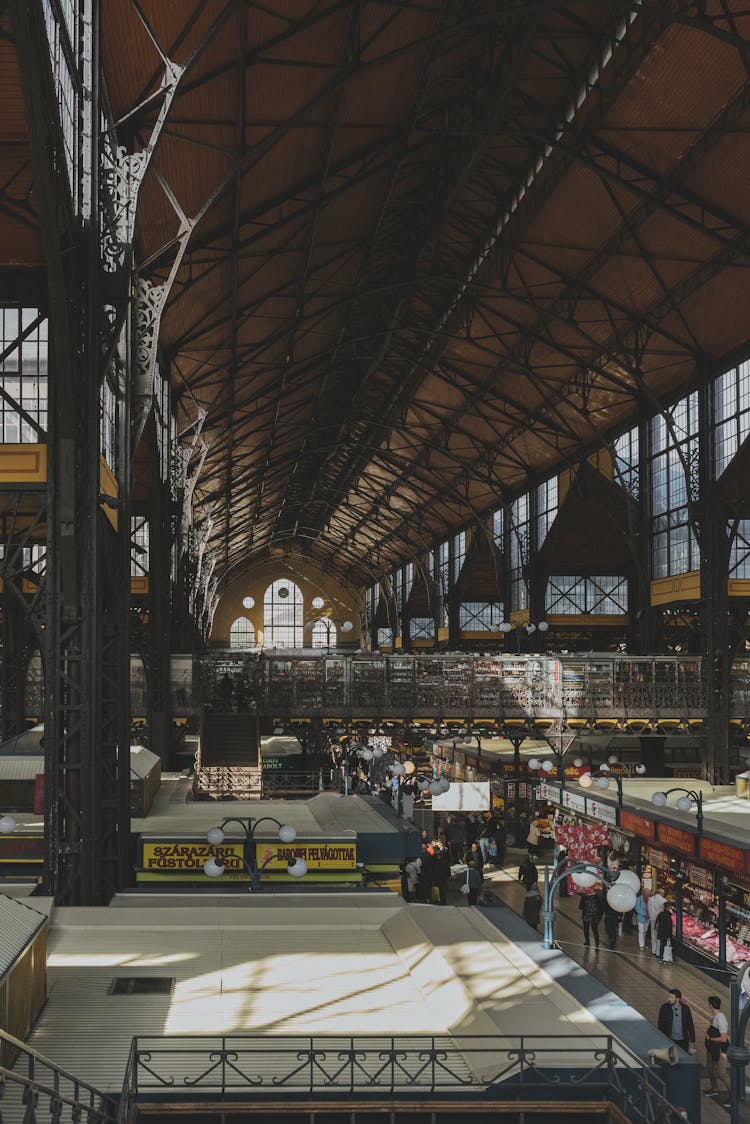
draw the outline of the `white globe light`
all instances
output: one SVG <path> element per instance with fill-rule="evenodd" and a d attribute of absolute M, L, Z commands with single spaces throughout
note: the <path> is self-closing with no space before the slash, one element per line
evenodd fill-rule
<path fill-rule="evenodd" d="M 451 787 L 451 781 L 445 777 L 440 780 L 441 792 L 445 793 L 449 791 Z"/>
<path fill-rule="evenodd" d="M 17 826 L 17 822 L 13 816 L 8 814 L 1 817 L 0 820 L 0 834 L 12 834 L 15 830 Z"/>
<path fill-rule="evenodd" d="M 222 828 L 217 826 L 209 829 L 206 836 L 208 843 L 214 846 L 221 844 L 224 840 L 225 836 Z"/>
<path fill-rule="evenodd" d="M 599 768 L 599 772 L 603 773 L 607 773 L 610 772 L 610 767 L 606 764 L 602 764 Z"/>
<path fill-rule="evenodd" d="M 422 778 L 417 781 L 417 785 L 420 791 L 423 792 L 427 791 L 431 786 L 431 782 L 425 778 Z"/>
<path fill-rule="evenodd" d="M 354 626 L 352 621 L 346 619 L 341 626 L 341 632 L 346 633 L 352 631 Z"/>
<path fill-rule="evenodd" d="M 530 635 L 536 631 L 536 624 L 530 622 L 525 626 L 527 631 Z"/>
<path fill-rule="evenodd" d="M 308 632 L 312 632 L 313 629 L 316 622 L 312 620 L 308 620 L 304 625 L 304 631 Z"/>
<path fill-rule="evenodd" d="M 653 804 L 659 807 L 665 806 L 667 802 L 667 794 L 662 791 L 657 791 L 652 794 L 651 800 Z"/>
<path fill-rule="evenodd" d="M 372 754 L 373 758 L 378 759 L 382 757 L 384 753 L 383 747 L 372 747 Z"/>
<path fill-rule="evenodd" d="M 578 778 L 578 782 L 581 787 L 587 788 L 591 787 L 593 783 L 593 780 L 590 772 L 585 772 Z"/>
<path fill-rule="evenodd" d="M 646 764 L 640 763 L 635 765 L 635 773 L 639 775 L 644 775 L 646 772 Z"/>
<path fill-rule="evenodd" d="M 401 776 L 405 775 L 406 770 L 404 764 L 397 762 L 389 766 L 389 770 L 392 776 Z"/>
<path fill-rule="evenodd" d="M 637 893 L 640 889 L 641 884 L 638 876 L 633 870 L 622 870 L 619 874 L 617 880 L 617 885 L 629 886 L 631 888 Z"/>
<path fill-rule="evenodd" d="M 247 596 L 243 598 L 242 603 L 245 608 L 252 609 L 255 604 L 255 599 L 251 596 Z"/>
<path fill-rule="evenodd" d="M 360 757 L 365 761 L 371 761 L 374 755 L 372 750 L 368 748 L 363 748 L 360 753 Z"/>
<path fill-rule="evenodd" d="M 608 761 L 610 765 L 618 764 L 619 759 L 617 754 L 612 754 L 608 757 Z"/>
<path fill-rule="evenodd" d="M 598 880 L 598 874 L 592 871 L 584 870 L 572 872 L 570 876 L 575 884 L 582 888 L 590 888 L 594 886 Z"/>
<path fill-rule="evenodd" d="M 431 782 L 428 787 L 429 791 L 432 796 L 436 796 L 442 794 L 443 791 L 442 782 L 436 779 Z"/>
<path fill-rule="evenodd" d="M 278 836 L 280 841 L 285 844 L 292 844 L 296 838 L 297 833 L 295 828 L 290 825 L 282 825 L 279 829 Z"/>
<path fill-rule="evenodd" d="M 611 908 L 618 912 L 627 912 L 634 908 L 636 897 L 635 891 L 631 886 L 620 884 L 619 879 L 607 892 L 607 901 Z"/>
<path fill-rule="evenodd" d="M 537 625 L 539 632 L 545 632 L 549 629 L 549 625 L 547 621 L 542 621 Z"/>
<path fill-rule="evenodd" d="M 596 784 L 599 788 L 604 789 L 609 788 L 610 784 L 610 777 L 603 776 L 596 778 Z"/>
<path fill-rule="evenodd" d="M 573 758 L 573 763 L 574 767 L 579 768 L 583 767 L 583 759 L 579 757 Z"/>
<path fill-rule="evenodd" d="M 316 596 L 312 598 L 311 603 L 312 607 L 318 610 L 324 607 L 324 599 L 320 596 Z"/>
<path fill-rule="evenodd" d="M 288 860 L 287 873 L 291 876 L 296 878 L 303 877 L 308 871 L 307 865 L 303 859 L 298 857 Z"/>
<path fill-rule="evenodd" d="M 676 802 L 676 808 L 681 811 L 688 812 L 692 809 L 692 801 L 690 797 L 686 796 L 680 796 Z"/>
<path fill-rule="evenodd" d="M 211 856 L 204 864 L 204 873 L 209 877 L 215 878 L 221 876 L 224 872 L 224 861 Z"/>
<path fill-rule="evenodd" d="M 541 762 L 536 758 L 531 758 L 528 762 L 528 768 L 533 771 L 539 770 L 541 766 Z"/>
<path fill-rule="evenodd" d="M 555 768 L 555 763 L 550 760 L 546 760 L 541 763 L 541 769 L 546 773 L 551 773 Z"/>
<path fill-rule="evenodd" d="M 505 634 L 509 633 L 513 627 L 510 622 L 505 621 L 500 624 L 500 631 Z"/>

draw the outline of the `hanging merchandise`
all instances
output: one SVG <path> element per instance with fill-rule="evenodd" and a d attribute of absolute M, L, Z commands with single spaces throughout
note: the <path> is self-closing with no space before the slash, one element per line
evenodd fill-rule
<path fill-rule="evenodd" d="M 604 826 L 592 824 L 580 824 L 578 825 L 558 825 L 555 829 L 555 842 L 558 847 L 565 847 L 570 862 L 588 862 L 597 866 L 601 865 L 601 852 L 603 847 L 609 848 L 610 840 L 608 831 Z M 594 894 L 595 886 L 585 888 L 575 884 L 568 878 L 568 889 L 570 893 L 578 892 L 586 894 Z"/>

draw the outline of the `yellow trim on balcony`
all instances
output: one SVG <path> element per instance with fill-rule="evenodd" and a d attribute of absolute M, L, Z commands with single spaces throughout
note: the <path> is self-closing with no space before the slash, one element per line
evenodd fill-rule
<path fill-rule="evenodd" d="M 693 571 L 684 574 L 653 580 L 650 587 L 650 602 L 653 606 L 688 600 L 699 600 L 701 596 L 701 576 L 700 571 Z"/>
<path fill-rule="evenodd" d="M 43 444 L 31 444 L 0 444 L 0 485 L 17 484 L 44 484 L 47 480 L 47 446 Z"/>

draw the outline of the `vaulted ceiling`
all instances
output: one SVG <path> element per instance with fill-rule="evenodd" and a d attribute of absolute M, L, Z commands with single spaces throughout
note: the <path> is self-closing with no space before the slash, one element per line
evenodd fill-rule
<path fill-rule="evenodd" d="M 207 521 L 220 575 L 273 553 L 293 555 L 360 584 L 418 553 L 448 528 L 465 525 L 552 468 L 565 465 L 644 410 L 653 410 L 747 342 L 750 301 L 750 13 L 742 0 L 588 0 L 263 0 L 122 0 L 103 5 L 102 54 L 108 95 L 121 142 L 133 153 L 144 149 L 164 108 L 164 59 L 184 66 L 143 182 L 137 208 L 136 250 L 142 276 L 155 284 L 173 279 L 159 339 L 185 434 L 201 419 L 205 453 L 195 493 L 196 519 Z"/>

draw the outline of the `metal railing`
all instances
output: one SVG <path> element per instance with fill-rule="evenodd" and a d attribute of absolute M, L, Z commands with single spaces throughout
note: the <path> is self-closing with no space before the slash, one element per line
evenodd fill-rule
<path fill-rule="evenodd" d="M 0 1097 L 3 1101 L 2 1119 L 10 1120 L 16 1117 L 25 1124 L 41 1124 L 45 1121 L 56 1124 L 69 1120 L 73 1122 L 84 1121 L 88 1124 L 116 1124 L 118 1117 L 117 1099 L 105 1094 L 59 1067 L 22 1041 L 0 1029 L 0 1055 L 4 1064 L 0 1067 Z"/>
<path fill-rule="evenodd" d="M 562 1102 L 574 1092 L 577 1099 L 612 1102 L 635 1124 L 666 1124 L 679 1118 L 666 1098 L 664 1085 L 658 1074 L 611 1035 L 531 1036 L 315 1036 L 273 1037 L 236 1035 L 216 1038 L 174 1037 L 133 1039 L 120 1104 L 121 1124 L 138 1102 L 174 1103 L 187 1098 L 207 1103 L 265 1101 L 283 1094 L 311 1098 L 357 1096 L 374 1102 L 429 1095 L 449 1100 L 453 1097 L 519 1101 L 528 1099 Z"/>

